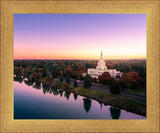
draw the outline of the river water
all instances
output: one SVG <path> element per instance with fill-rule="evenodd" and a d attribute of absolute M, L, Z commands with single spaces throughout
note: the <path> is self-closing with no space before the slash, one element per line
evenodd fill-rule
<path fill-rule="evenodd" d="M 146 119 L 146 117 L 129 112 L 126 111 L 109 105 L 106 105 L 95 100 L 89 99 L 85 97 L 71 93 L 66 92 L 61 90 L 57 90 L 46 86 L 42 86 L 42 84 L 29 83 L 25 81 L 14 81 L 14 119 Z"/>

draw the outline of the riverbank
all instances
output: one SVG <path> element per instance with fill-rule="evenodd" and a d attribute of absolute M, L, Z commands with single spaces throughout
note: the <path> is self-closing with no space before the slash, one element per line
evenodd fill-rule
<path fill-rule="evenodd" d="M 58 82 L 57 85 L 58 89 L 60 88 L 64 90 L 65 91 L 73 93 L 79 95 L 87 97 L 87 98 L 96 100 L 100 102 L 100 103 L 104 103 L 105 105 L 109 105 L 117 107 L 121 109 L 123 109 L 130 112 L 138 114 L 145 116 L 146 116 L 146 107 L 145 105 L 132 100 L 125 97 L 120 96 L 102 92 L 95 90 L 90 89 L 86 89 L 82 87 L 74 87 L 71 84 L 66 87 L 66 84 L 68 83 L 62 82 Z M 53 82 L 51 83 L 46 83 L 46 82 L 43 78 L 40 83 L 41 83 L 48 86 L 53 87 Z"/>
<path fill-rule="evenodd" d="M 80 87 L 78 87 L 74 88 L 73 85 L 70 85 L 70 89 L 66 90 L 65 88 L 65 91 L 71 92 L 75 94 L 87 97 L 91 99 L 93 99 L 105 104 L 106 105 L 111 105 L 125 110 L 128 111 L 138 114 L 145 116 L 146 116 L 146 106 L 144 105 L 131 100 L 123 97 L 111 94 L 109 94 L 93 90 L 87 89 Z M 61 83 L 63 89 L 63 87 L 64 83 Z"/>

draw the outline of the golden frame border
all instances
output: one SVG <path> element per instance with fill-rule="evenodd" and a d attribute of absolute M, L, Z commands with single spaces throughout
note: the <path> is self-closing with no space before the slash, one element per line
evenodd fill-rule
<path fill-rule="evenodd" d="M 160 59 L 159 52 L 160 54 L 159 31 L 159 23 L 160 21 L 159 16 L 160 0 L 111 0 L 107 1 L 103 0 L 87 0 L 89 1 L 81 0 L 82 1 L 74 0 L 64 0 L 46 1 L 38 0 L 40 1 L 26 0 L 22 1 L 14 0 L 1 0 L 1 34 L 0 57 L 0 110 L 0 133 L 15 133 L 56 132 L 160 132 L 159 125 L 159 105 L 160 99 L 159 95 L 160 85 Z M 143 13 L 147 14 L 147 119 L 145 120 L 74 120 L 14 120 L 13 117 L 13 52 L 13 13 Z"/>

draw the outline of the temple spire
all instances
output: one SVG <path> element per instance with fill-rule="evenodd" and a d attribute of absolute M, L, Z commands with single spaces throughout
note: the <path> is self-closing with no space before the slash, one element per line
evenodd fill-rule
<path fill-rule="evenodd" d="M 103 59 L 103 53 L 101 49 L 101 59 Z"/>

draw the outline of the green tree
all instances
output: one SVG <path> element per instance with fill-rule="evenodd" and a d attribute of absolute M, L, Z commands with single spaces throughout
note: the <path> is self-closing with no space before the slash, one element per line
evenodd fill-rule
<path fill-rule="evenodd" d="M 92 85 L 92 80 L 91 76 L 87 74 L 84 79 L 84 82 L 83 87 L 86 88 L 90 88 Z"/>
<path fill-rule="evenodd" d="M 112 94 L 120 94 L 121 92 L 119 84 L 119 82 L 115 80 L 112 80 L 111 84 L 110 91 Z"/>
<path fill-rule="evenodd" d="M 78 84 L 76 79 L 74 82 L 74 87 L 78 87 Z"/>

